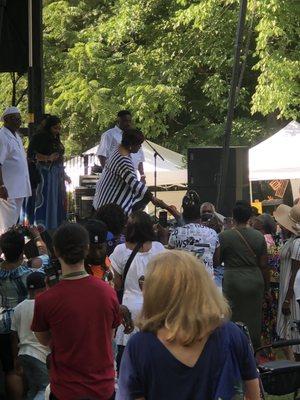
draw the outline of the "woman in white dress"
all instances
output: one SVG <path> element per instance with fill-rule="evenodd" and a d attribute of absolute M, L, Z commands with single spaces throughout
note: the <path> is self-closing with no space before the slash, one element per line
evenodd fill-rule
<path fill-rule="evenodd" d="M 155 236 L 152 222 L 149 215 L 142 211 L 137 211 L 130 215 L 126 229 L 126 242 L 117 246 L 110 257 L 111 262 L 114 273 L 114 281 L 116 290 L 124 289 L 122 301 L 122 305 L 127 306 L 131 313 L 133 321 L 136 319 L 142 308 L 143 303 L 142 286 L 145 273 L 149 262 L 155 255 L 164 251 L 164 246 L 159 242 L 155 241 Z M 119 367 L 124 349 L 129 339 L 138 330 L 136 329 L 130 334 L 125 334 L 123 326 L 119 326 L 116 335 L 116 343 L 118 347 L 117 362 L 117 370 Z M 124 273 L 125 267 L 130 256 L 135 249 L 139 249 L 136 254 L 131 263 L 124 281 Z"/>
<path fill-rule="evenodd" d="M 298 205 L 291 207 L 284 205 L 280 205 L 274 213 L 275 218 L 284 230 L 288 231 L 290 235 L 289 239 L 285 243 L 280 252 L 280 283 L 278 308 L 277 329 L 277 333 L 280 339 L 299 339 L 300 337 L 297 329 L 293 329 L 293 321 L 300 320 L 300 308 L 297 302 L 294 292 L 294 287 L 295 279 L 300 267 L 300 206 Z M 300 346 L 294 346 L 293 348 L 295 359 L 300 361 Z"/>

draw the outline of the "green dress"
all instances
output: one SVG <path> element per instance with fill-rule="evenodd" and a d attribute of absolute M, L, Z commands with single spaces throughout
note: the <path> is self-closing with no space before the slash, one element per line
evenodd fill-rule
<path fill-rule="evenodd" d="M 223 232 L 219 235 L 220 240 L 221 260 L 225 265 L 223 284 L 223 292 L 231 307 L 232 311 L 232 320 L 235 322 L 242 322 L 246 324 L 249 330 L 251 338 L 254 348 L 260 347 L 260 343 L 262 323 L 262 307 L 264 291 L 264 281 L 263 276 L 258 264 L 258 261 L 261 256 L 267 253 L 267 247 L 264 237 L 260 232 L 249 227 L 246 227 L 238 229 L 257 256 L 256 259 L 253 254 L 235 229 L 227 230 Z"/>

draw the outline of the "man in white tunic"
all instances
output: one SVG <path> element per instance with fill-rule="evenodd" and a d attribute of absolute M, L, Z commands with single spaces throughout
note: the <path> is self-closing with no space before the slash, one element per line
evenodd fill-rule
<path fill-rule="evenodd" d="M 100 144 L 98 147 L 97 152 L 102 168 L 104 168 L 107 159 L 113 152 L 116 147 L 121 144 L 123 130 L 126 129 L 132 128 L 132 117 L 130 111 L 126 110 L 123 110 L 118 113 L 117 118 L 117 124 L 112 128 L 108 130 L 102 134 Z M 144 154 L 142 148 L 135 154 L 131 154 L 132 161 L 135 169 L 139 171 L 141 181 L 145 184 L 146 182 L 143 166 L 143 163 L 145 160 Z"/>
<path fill-rule="evenodd" d="M 20 127 L 22 122 L 20 112 L 17 107 L 8 107 L 1 117 L 4 122 L 4 126 L 0 130 L 0 234 L 4 233 L 12 226 L 17 223 L 24 198 L 31 196 L 31 188 L 26 155 L 21 138 L 17 132 Z"/>

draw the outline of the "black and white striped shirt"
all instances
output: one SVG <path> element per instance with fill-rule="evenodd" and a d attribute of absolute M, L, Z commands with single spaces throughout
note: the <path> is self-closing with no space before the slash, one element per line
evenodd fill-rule
<path fill-rule="evenodd" d="M 103 205 L 114 203 L 120 205 L 127 215 L 131 213 L 133 208 L 137 208 L 139 202 L 145 203 L 151 199 L 151 194 L 146 186 L 142 182 L 138 181 L 134 168 L 131 157 L 121 155 L 118 148 L 112 153 L 112 154 L 107 161 L 101 176 L 97 183 L 95 196 L 93 202 L 93 206 L 96 210 Z"/>

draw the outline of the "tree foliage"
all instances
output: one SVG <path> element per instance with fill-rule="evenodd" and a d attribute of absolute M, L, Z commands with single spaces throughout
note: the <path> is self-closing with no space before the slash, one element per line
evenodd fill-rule
<path fill-rule="evenodd" d="M 0 76 L 0 105 L 3 109 L 10 105 L 19 106 L 24 113 L 26 113 L 27 107 L 27 81 L 26 76 L 15 73 L 2 73 Z"/>
<path fill-rule="evenodd" d="M 259 75 L 256 90 L 253 97 L 253 105 L 252 110 L 260 112 L 265 115 L 276 110 L 281 117 L 296 119 L 299 117 L 300 109 L 300 32 L 300 2 L 296 0 L 268 0 L 266 1 L 257 1 L 256 5 L 260 18 L 256 27 L 258 35 L 257 40 L 256 53 L 259 57 L 259 61 L 254 67 L 259 71 Z"/>
<path fill-rule="evenodd" d="M 44 39 L 47 110 L 60 115 L 64 121 L 68 153 L 77 153 L 98 142 L 100 133 L 113 123 L 117 110 L 128 107 L 133 112 L 136 122 L 144 131 L 148 137 L 182 152 L 188 145 L 221 144 L 233 61 L 233 52 L 239 7 L 239 0 L 45 0 L 44 5 Z M 232 144 L 252 144 L 265 136 L 266 117 L 273 114 L 283 119 L 298 118 L 299 112 L 299 2 L 295 0 L 249 0 L 248 13 L 243 46 L 242 63 L 232 140 Z"/>

